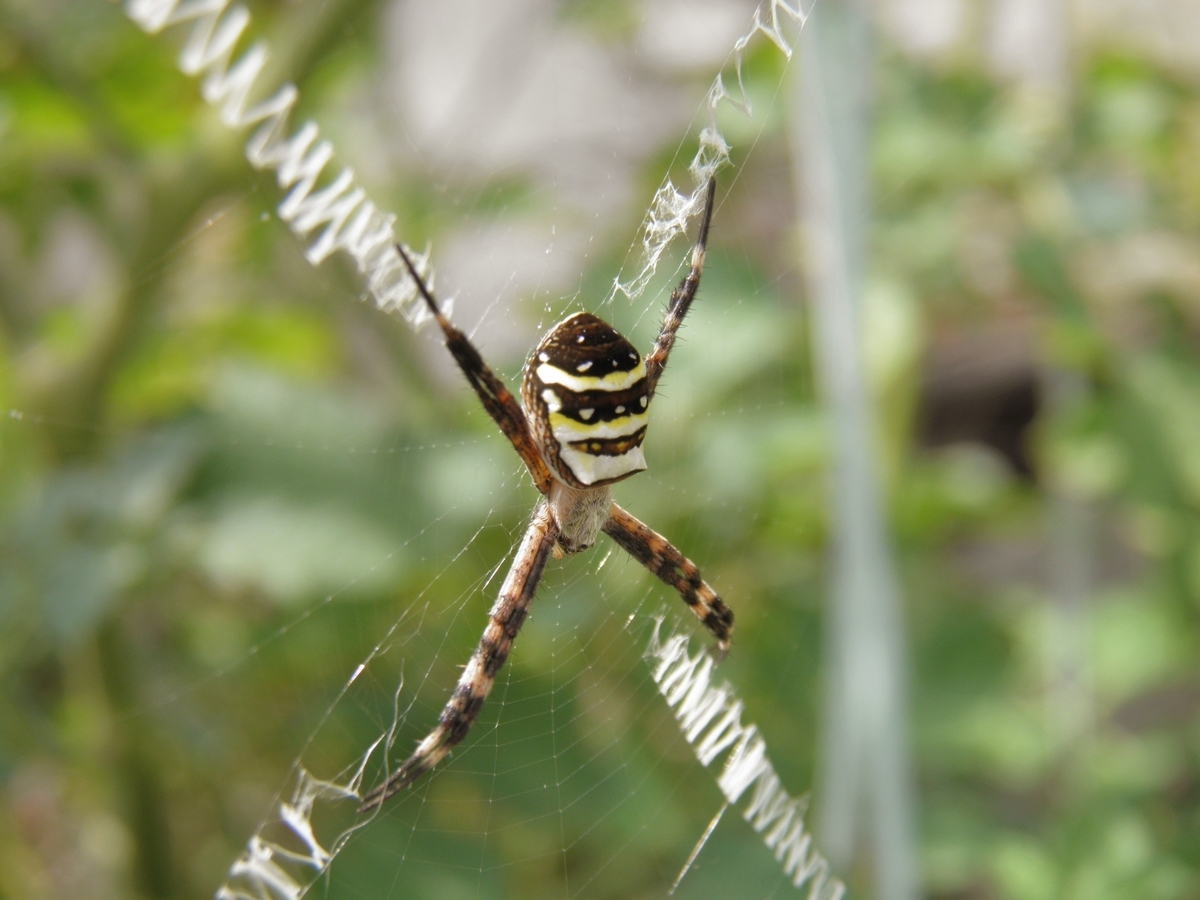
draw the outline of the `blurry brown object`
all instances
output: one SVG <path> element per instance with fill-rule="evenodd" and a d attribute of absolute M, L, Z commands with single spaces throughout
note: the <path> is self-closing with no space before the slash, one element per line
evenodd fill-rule
<path fill-rule="evenodd" d="M 993 448 L 1007 460 L 1019 476 L 1033 480 L 1034 469 L 1027 444 L 1027 430 L 1037 413 L 1040 403 L 1033 323 L 1025 319 L 986 322 L 977 326 L 948 329 L 934 335 L 923 374 L 917 429 L 920 443 L 927 447 L 938 447 L 961 442 L 976 442 Z"/>

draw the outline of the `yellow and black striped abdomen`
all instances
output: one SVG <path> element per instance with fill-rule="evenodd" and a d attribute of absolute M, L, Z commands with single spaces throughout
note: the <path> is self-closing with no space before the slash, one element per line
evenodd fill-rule
<path fill-rule="evenodd" d="M 581 488 L 611 484 L 647 467 L 641 448 L 647 426 L 648 386 L 644 362 L 632 344 L 609 325 L 590 313 L 577 313 L 557 325 L 540 343 L 525 367 L 522 384 L 523 403 L 544 458 L 559 478 L 572 487 Z"/>

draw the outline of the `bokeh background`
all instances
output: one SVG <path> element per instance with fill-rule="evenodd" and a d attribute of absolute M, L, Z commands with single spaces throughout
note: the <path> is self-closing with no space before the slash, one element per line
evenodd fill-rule
<path fill-rule="evenodd" d="M 209 897 L 303 754 L 328 773 L 352 764 L 390 719 L 399 673 L 415 697 L 398 747 L 427 729 L 477 636 L 501 565 L 523 527 L 535 494 L 431 334 L 418 334 L 363 302 L 355 272 L 333 260 L 314 270 L 274 211 L 282 196 L 173 64 L 183 32 L 150 38 L 104 0 L 4 0 L 0 5 L 0 717 L 0 895 L 16 898 Z M 868 223 L 860 318 L 885 516 L 903 613 L 920 895 L 941 899 L 1200 898 L 1200 6 L 1189 0 L 880 0 L 871 13 Z M 439 288 L 510 385 L 538 334 L 569 309 L 596 309 L 647 347 L 674 271 L 664 271 L 640 301 L 602 303 L 618 270 L 635 260 L 638 222 L 665 173 L 685 181 L 703 97 L 754 7 L 735 0 L 589 0 L 443 4 L 418 0 L 252 2 L 253 30 L 272 44 L 272 78 L 294 80 L 311 116 L 413 247 L 432 242 Z M 720 114 L 736 167 L 725 171 L 702 293 L 663 383 L 647 448 L 652 470 L 618 488 L 618 498 L 695 558 L 739 614 L 735 650 L 726 664 L 792 793 L 821 788 L 822 638 L 830 580 L 830 418 L 814 363 L 811 305 L 799 222 L 793 63 L 760 37 L 742 61 L 754 119 Z M 355 897 L 662 897 L 720 800 L 669 724 L 622 623 L 633 611 L 673 599 L 644 575 L 597 552 L 556 566 L 489 711 L 447 769 L 356 837 L 316 892 Z M 767 851 L 730 815 L 679 896 L 789 896 Z M 397 678 L 370 695 L 337 701 L 354 668 L 390 632 Z M 884 895 L 867 851 L 844 872 L 854 896 Z M 573 800 L 534 789 L 569 770 Z"/>

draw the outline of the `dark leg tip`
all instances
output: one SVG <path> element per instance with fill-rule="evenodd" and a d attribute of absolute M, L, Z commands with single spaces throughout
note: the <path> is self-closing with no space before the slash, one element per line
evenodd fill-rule
<path fill-rule="evenodd" d="M 401 244 L 397 242 L 395 246 L 398 253 L 419 291 L 435 318 L 440 318 L 440 312 L 432 295 L 421 276 L 417 272 L 415 266 Z"/>
<path fill-rule="evenodd" d="M 368 793 L 356 811 L 360 814 L 380 808 L 388 799 L 406 788 L 410 787 L 423 770 L 413 771 L 407 771 L 402 766 L 388 781 Z"/>
<path fill-rule="evenodd" d="M 716 186 L 715 176 L 710 178 L 707 188 L 706 202 L 697 243 L 700 248 L 706 248 L 710 223 L 715 200 Z"/>

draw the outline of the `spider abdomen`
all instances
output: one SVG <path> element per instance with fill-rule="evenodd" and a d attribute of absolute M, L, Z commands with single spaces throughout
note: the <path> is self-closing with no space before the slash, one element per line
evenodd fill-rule
<path fill-rule="evenodd" d="M 630 342 L 604 321 L 588 313 L 576 313 L 557 325 L 540 343 L 526 365 L 522 383 L 522 398 L 539 450 L 557 477 L 570 487 L 582 489 L 607 485 L 647 468 L 641 446 L 645 436 L 649 398 L 645 362 Z"/>

